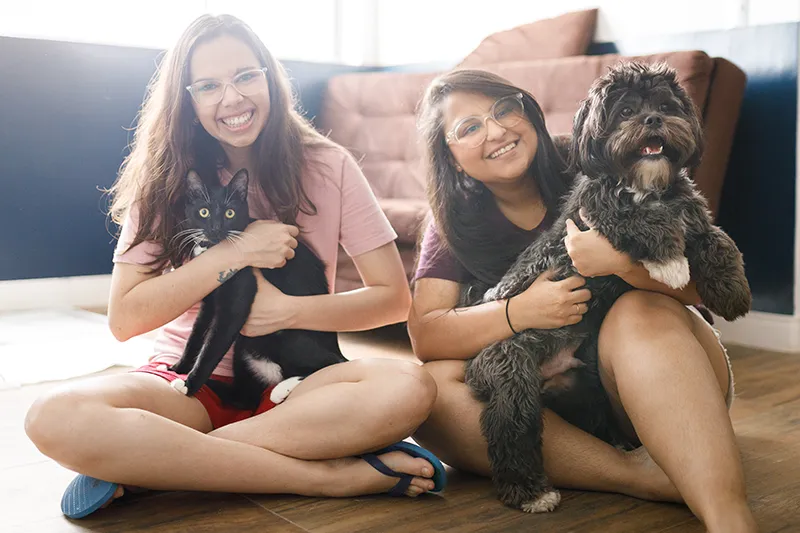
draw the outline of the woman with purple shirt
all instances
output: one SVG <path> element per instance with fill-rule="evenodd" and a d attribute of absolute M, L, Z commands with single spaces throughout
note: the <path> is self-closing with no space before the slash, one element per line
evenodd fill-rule
<path fill-rule="evenodd" d="M 552 411 L 545 410 L 543 445 L 546 473 L 555 486 L 622 493 L 646 499 L 685 502 L 710 531 L 756 531 L 746 499 L 742 468 L 727 408 L 734 392 L 728 359 L 712 327 L 693 308 L 700 301 L 693 282 L 677 291 L 651 279 L 646 269 L 612 247 L 606 239 L 594 230 L 581 231 L 568 221 L 567 249 L 580 275 L 556 282 L 543 275 L 522 293 L 509 299 L 456 309 L 464 283 L 497 284 L 516 256 L 556 219 L 559 200 L 568 190 L 571 178 L 546 129 L 542 112 L 531 95 L 499 77 L 482 71 L 453 71 L 432 82 L 422 101 L 419 120 L 427 150 L 429 174 L 428 188 L 433 220 L 424 234 L 414 285 L 414 299 L 408 325 L 415 352 L 438 383 L 438 397 L 430 417 L 414 437 L 450 465 L 487 476 L 491 470 L 479 420 L 482 407 L 464 383 L 464 362 L 487 346 L 528 328 L 551 329 L 579 322 L 591 297 L 582 276 L 617 275 L 636 288 L 618 299 L 602 325 L 599 340 L 600 377 L 613 406 L 618 427 L 643 447 L 623 452 L 567 423 Z M 569 387 L 569 353 L 564 363 L 542 368 L 550 387 Z"/>

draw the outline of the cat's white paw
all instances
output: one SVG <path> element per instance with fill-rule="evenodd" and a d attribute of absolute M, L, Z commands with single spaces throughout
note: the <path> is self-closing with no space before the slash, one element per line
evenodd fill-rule
<path fill-rule="evenodd" d="M 282 403 L 295 387 L 304 379 L 300 377 L 293 377 L 282 381 L 274 387 L 270 394 L 270 399 L 275 405 Z"/>
<path fill-rule="evenodd" d="M 168 370 L 168 366 L 165 364 L 160 364 L 162 365 L 159 365 L 155 368 L 159 371 L 166 371 Z"/>
<path fill-rule="evenodd" d="M 184 380 L 180 378 L 177 378 L 171 382 L 171 387 L 185 395 L 188 394 L 188 389 Z"/>
<path fill-rule="evenodd" d="M 680 289 L 686 286 L 690 280 L 690 271 L 687 257 L 680 258 L 661 263 L 646 261 L 642 262 L 649 273 L 651 278 L 664 284 L 673 289 Z"/>

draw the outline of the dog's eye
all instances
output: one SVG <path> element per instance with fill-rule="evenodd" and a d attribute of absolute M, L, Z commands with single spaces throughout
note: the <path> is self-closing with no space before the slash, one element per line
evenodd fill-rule
<path fill-rule="evenodd" d="M 626 107 L 621 110 L 621 116 L 626 117 L 630 117 L 633 113 L 633 109 L 629 107 Z"/>
<path fill-rule="evenodd" d="M 664 103 L 663 103 L 659 106 L 659 110 L 662 112 L 666 112 L 669 111 L 670 107 L 668 104 Z"/>

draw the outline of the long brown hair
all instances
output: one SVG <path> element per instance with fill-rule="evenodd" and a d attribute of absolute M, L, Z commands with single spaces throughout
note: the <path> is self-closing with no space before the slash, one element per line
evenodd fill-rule
<path fill-rule="evenodd" d="M 270 97 L 270 113 L 265 127 L 255 141 L 256 167 L 253 172 L 274 213 L 281 222 L 296 225 L 298 213 L 316 214 L 316 208 L 307 195 L 302 180 L 308 148 L 314 146 L 330 146 L 334 145 L 320 134 L 296 111 L 294 97 L 287 74 L 258 37 L 244 22 L 230 15 L 203 15 L 190 24 L 172 49 L 167 52 L 151 80 L 139 117 L 130 153 L 123 163 L 117 180 L 109 191 L 112 199 L 110 214 L 113 221 L 120 225 L 130 207 L 135 204 L 139 214 L 139 221 L 132 247 L 144 241 L 151 241 L 161 245 L 163 252 L 153 263 L 154 268 L 162 269 L 167 263 L 177 266 L 185 259 L 173 238 L 183 217 L 182 206 L 185 177 L 189 169 L 198 167 L 215 171 L 218 165 L 228 164 L 222 146 L 200 126 L 193 124 L 194 114 L 189 93 L 184 89 L 189 83 L 189 68 L 191 56 L 197 45 L 223 35 L 229 35 L 239 39 L 250 47 L 262 66 L 267 68 L 267 78 Z"/>
<path fill-rule="evenodd" d="M 486 215 L 489 203 L 494 201 L 491 191 L 482 183 L 457 170 L 445 137 L 442 102 L 451 94 L 459 92 L 484 95 L 495 99 L 521 93 L 526 115 L 536 131 L 538 138 L 537 152 L 527 176 L 535 180 L 548 211 L 557 211 L 561 199 L 567 191 L 570 182 L 565 163 L 547 131 L 542 110 L 531 94 L 515 86 L 500 76 L 482 70 L 454 70 L 435 79 L 426 90 L 418 110 L 418 124 L 425 144 L 427 173 L 427 193 L 433 218 L 442 241 L 454 256 L 475 279 L 490 286 L 496 284 L 518 255 L 530 243 L 522 233 L 511 242 L 497 239 L 496 231 Z"/>

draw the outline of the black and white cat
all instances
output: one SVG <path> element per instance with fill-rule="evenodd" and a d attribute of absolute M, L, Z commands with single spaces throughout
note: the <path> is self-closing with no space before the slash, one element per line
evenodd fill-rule
<path fill-rule="evenodd" d="M 173 387 L 192 397 L 206 382 L 224 403 L 243 409 L 256 409 L 266 388 L 290 378 L 301 379 L 324 367 L 346 361 L 340 350 L 337 333 L 302 330 L 284 330 L 258 337 L 249 337 L 239 334 L 249 315 L 257 290 L 256 278 L 250 267 L 234 273 L 204 299 L 181 359 L 169 369 L 187 376 L 186 380 L 173 380 Z M 195 170 L 187 172 L 186 185 L 184 230 L 178 234 L 194 245 L 194 256 L 228 238 L 233 238 L 244 230 L 251 221 L 247 205 L 248 173 L 244 168 L 236 173 L 227 186 L 220 185 L 216 180 L 203 180 Z M 283 268 L 261 270 L 266 280 L 286 294 L 296 296 L 327 294 L 329 290 L 324 264 L 308 246 L 299 241 L 294 256 Z M 233 343 L 233 384 L 210 379 L 211 374 Z M 284 398 L 272 398 L 277 404 Z"/>

